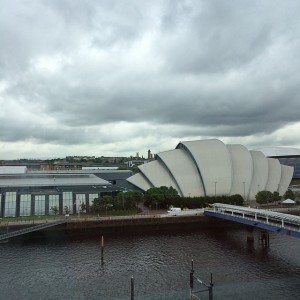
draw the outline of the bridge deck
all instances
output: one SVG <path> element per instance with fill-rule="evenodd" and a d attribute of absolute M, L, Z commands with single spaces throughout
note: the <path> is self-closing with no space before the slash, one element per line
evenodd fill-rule
<path fill-rule="evenodd" d="M 37 231 L 51 227 L 61 224 L 65 223 L 69 220 L 65 219 L 61 219 L 63 220 L 53 221 L 52 221 L 34 226 L 23 229 L 0 235 L 0 241 L 2 240 L 6 240 L 10 238 L 22 235 L 36 231 Z"/>
<path fill-rule="evenodd" d="M 300 216 L 291 215 L 268 210 L 258 209 L 247 207 L 223 204 L 219 203 L 214 203 L 210 209 L 205 210 L 204 215 L 215 217 L 232 221 L 241 223 L 252 226 L 271 231 L 277 232 L 283 234 L 290 235 L 294 237 L 300 238 Z"/>

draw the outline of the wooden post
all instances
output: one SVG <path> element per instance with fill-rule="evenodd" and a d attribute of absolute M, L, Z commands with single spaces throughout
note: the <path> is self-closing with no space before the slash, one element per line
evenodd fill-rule
<path fill-rule="evenodd" d="M 211 272 L 210 283 L 210 284 L 208 288 L 209 294 L 209 300 L 213 300 L 213 286 L 214 286 L 212 278 L 212 274 Z"/>
<path fill-rule="evenodd" d="M 132 275 L 131 280 L 131 300 L 134 300 L 134 279 Z"/>
<path fill-rule="evenodd" d="M 101 240 L 101 260 L 103 263 L 104 255 L 104 238 L 102 235 Z"/>
<path fill-rule="evenodd" d="M 194 271 L 193 264 L 193 260 L 191 261 L 191 265 L 190 280 L 190 299 L 193 299 L 193 295 L 194 281 Z"/>

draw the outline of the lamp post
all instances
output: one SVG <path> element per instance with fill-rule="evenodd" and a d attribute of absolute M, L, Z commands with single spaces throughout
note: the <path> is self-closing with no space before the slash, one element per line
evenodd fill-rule
<path fill-rule="evenodd" d="M 244 202 L 245 200 L 245 182 L 243 182 L 243 186 L 244 198 Z"/>

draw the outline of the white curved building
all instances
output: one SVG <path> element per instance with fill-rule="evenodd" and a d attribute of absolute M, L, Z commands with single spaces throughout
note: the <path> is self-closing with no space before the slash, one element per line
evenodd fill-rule
<path fill-rule="evenodd" d="M 288 188 L 293 175 L 293 167 L 282 165 L 275 159 L 268 158 L 260 151 L 250 151 L 245 147 L 241 145 L 225 145 L 222 141 L 215 139 L 203 140 L 181 142 L 177 145 L 176 149 L 159 153 L 154 161 L 138 166 L 140 172 L 126 179 L 131 183 L 140 189 L 145 191 L 152 187 L 171 186 L 178 191 L 178 195 L 186 197 L 203 196 L 215 196 L 241 194 L 245 200 L 254 200 L 258 191 L 267 190 L 272 192 L 277 191 L 282 196 Z"/>
<path fill-rule="evenodd" d="M 294 167 L 293 178 L 294 179 L 300 179 L 300 149 L 288 147 L 263 147 L 255 150 L 263 152 L 266 157 L 274 158 L 278 160 L 279 160 L 280 164 Z"/>

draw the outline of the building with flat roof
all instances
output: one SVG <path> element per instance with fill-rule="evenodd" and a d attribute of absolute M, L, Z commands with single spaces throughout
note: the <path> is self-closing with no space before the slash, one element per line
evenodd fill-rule
<path fill-rule="evenodd" d="M 115 196 L 120 192 L 129 190 L 132 186 L 125 179 L 132 175 L 132 171 L 122 170 L 80 170 L 76 171 L 72 170 L 68 171 L 39 171 L 23 173 L 13 172 L 15 167 L 11 167 L 11 172 L 6 172 L 6 174 L 0 174 L 0 217 L 12 217 L 36 215 L 46 215 L 53 214 L 51 207 L 57 207 L 60 214 L 65 213 L 66 206 L 72 215 L 79 212 L 82 204 L 86 207 L 88 213 L 94 199 L 106 195 Z"/>

